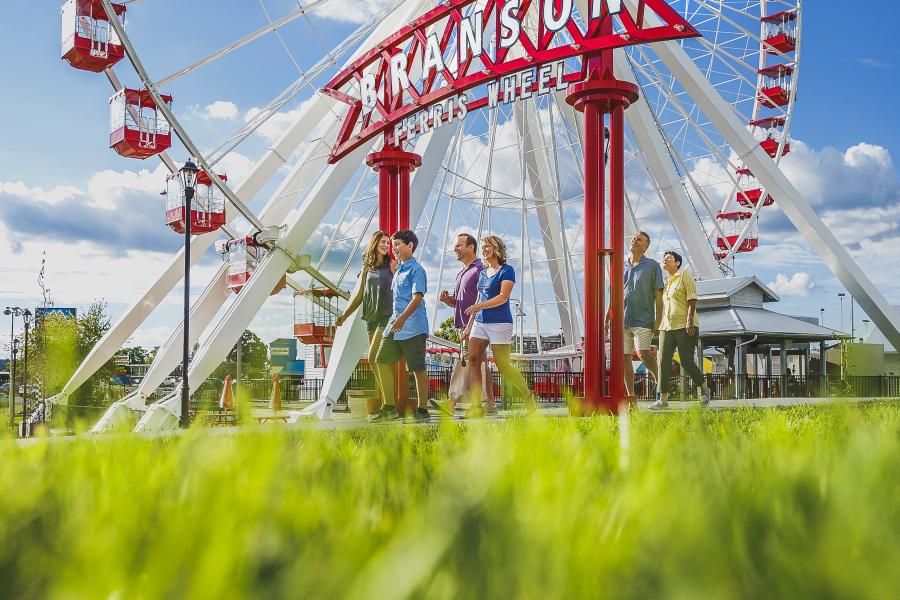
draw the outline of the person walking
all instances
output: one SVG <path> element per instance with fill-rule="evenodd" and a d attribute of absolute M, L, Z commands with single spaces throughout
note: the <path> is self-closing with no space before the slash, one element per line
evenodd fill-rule
<path fill-rule="evenodd" d="M 457 238 L 454 248 L 457 260 L 464 265 L 457 275 L 452 293 L 445 290 L 440 293 L 439 298 L 445 305 L 454 308 L 454 323 L 461 336 L 469 320 L 466 310 L 478 301 L 478 283 L 480 275 L 484 268 L 484 264 L 477 256 L 477 240 L 469 233 L 460 233 Z M 485 362 L 482 366 L 482 388 L 485 403 L 490 401 L 491 386 Z M 452 415 L 455 408 L 455 400 L 451 397 L 448 408 L 432 399 L 432 404 L 439 410 Z M 465 352 L 463 358 L 468 359 Z"/>
<path fill-rule="evenodd" d="M 667 403 L 674 351 L 677 347 L 682 372 L 689 375 L 695 387 L 700 389 L 700 401 L 703 406 L 709 405 L 710 393 L 701 368 L 696 365 L 695 357 L 699 337 L 699 322 L 696 315 L 697 294 L 695 281 L 690 272 L 682 268 L 683 259 L 679 253 L 670 250 L 665 253 L 662 265 L 668 276 L 663 295 L 663 316 L 660 325 L 660 357 L 658 378 L 660 394 L 660 398 L 649 407 L 654 410 L 668 408 Z"/>
<path fill-rule="evenodd" d="M 626 393 L 630 397 L 634 396 L 634 383 L 635 375 L 631 355 L 636 351 L 639 358 L 652 378 L 657 381 L 657 361 L 651 350 L 653 337 L 659 329 L 663 314 L 663 291 L 665 284 L 662 269 L 657 261 L 645 255 L 650 243 L 650 236 L 641 230 L 631 238 L 629 257 L 625 260 L 624 275 L 624 373 Z M 608 331 L 611 315 L 607 312 L 606 325 Z"/>
<path fill-rule="evenodd" d="M 522 374 L 511 365 L 510 358 L 513 321 L 509 299 L 515 284 L 515 270 L 507 262 L 507 251 L 504 243 L 498 236 L 488 236 L 482 240 L 482 251 L 485 267 L 480 274 L 477 287 L 479 294 L 478 301 L 464 312 L 470 317 L 461 338 L 469 340 L 469 352 L 468 373 L 472 387 L 470 391 L 472 398 L 481 398 L 482 366 L 486 359 L 487 346 L 491 346 L 495 364 L 504 381 L 523 397 L 532 409 L 536 404 Z M 474 403 L 467 413 L 467 417 L 474 418 L 497 413 L 493 395 L 489 394 L 487 401 Z"/>
<path fill-rule="evenodd" d="M 418 422 L 426 422 L 430 420 L 427 404 L 428 381 L 425 362 L 426 344 L 429 330 L 425 306 L 423 301 L 427 288 L 427 279 L 425 270 L 412 255 L 419 243 L 416 234 L 409 230 L 402 230 L 393 234 L 391 241 L 392 250 L 399 262 L 392 284 L 393 306 L 392 314 L 386 325 L 375 360 L 384 396 L 384 404 L 370 420 L 376 422 L 397 420 L 399 416 L 395 403 L 395 367 L 401 358 L 405 358 L 407 368 L 415 377 L 417 396 L 417 407 L 411 416 Z"/>
<path fill-rule="evenodd" d="M 336 325 L 341 326 L 362 304 L 362 318 L 367 324 L 367 331 L 369 343 L 367 355 L 380 403 L 384 403 L 384 395 L 375 361 L 378 348 L 380 347 L 382 336 L 393 309 L 391 286 L 397 262 L 390 257 L 390 237 L 382 230 L 373 233 L 367 246 L 362 255 L 363 268 L 360 275 L 363 279 L 362 285 L 358 286 L 356 293 L 345 310 L 336 320 Z"/>

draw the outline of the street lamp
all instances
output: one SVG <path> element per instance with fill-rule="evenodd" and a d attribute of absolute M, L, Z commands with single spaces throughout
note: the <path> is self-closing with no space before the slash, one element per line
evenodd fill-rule
<path fill-rule="evenodd" d="M 824 327 L 824 316 L 825 310 L 824 308 L 820 308 L 820 325 Z"/>
<path fill-rule="evenodd" d="M 863 319 L 862 322 L 864 323 L 865 329 L 865 335 L 864 339 L 868 340 L 868 328 L 870 321 L 869 319 Z"/>
<path fill-rule="evenodd" d="M 33 321 L 33 314 L 30 310 L 26 309 L 23 313 L 24 329 L 23 375 L 23 382 L 24 386 L 23 391 L 23 398 L 22 417 L 24 422 L 27 418 L 27 405 L 29 389 L 27 373 L 28 361 L 28 338 L 30 325 Z"/>
<path fill-rule="evenodd" d="M 11 351 L 10 368 L 9 411 L 9 418 L 8 420 L 10 427 L 15 427 L 15 388 L 16 380 L 15 376 L 16 356 L 18 349 L 18 344 L 14 334 L 14 323 L 15 317 L 21 316 L 26 312 L 19 307 L 5 307 L 3 314 L 11 317 L 11 322 L 10 337 L 11 343 L 10 347 Z"/>
<path fill-rule="evenodd" d="M 846 294 L 844 293 L 837 293 L 840 300 L 840 329 L 843 334 L 844 331 L 844 321 L 843 304 L 843 300 Z"/>
<path fill-rule="evenodd" d="M 184 192 L 184 289 L 183 312 L 183 349 L 182 372 L 182 390 L 180 424 L 182 428 L 190 427 L 188 367 L 190 345 L 189 338 L 190 282 L 190 267 L 191 263 L 190 254 L 192 200 L 194 195 L 199 169 L 192 160 L 188 159 L 180 170 L 180 175 Z"/>

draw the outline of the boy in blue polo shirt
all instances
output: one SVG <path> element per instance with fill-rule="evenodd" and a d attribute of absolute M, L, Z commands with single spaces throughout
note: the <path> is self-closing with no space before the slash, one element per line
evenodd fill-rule
<path fill-rule="evenodd" d="M 384 395 L 384 405 L 370 420 L 374 422 L 390 421 L 400 418 L 395 403 L 395 367 L 401 358 L 405 358 L 408 370 L 415 375 L 418 405 L 413 414 L 415 421 L 428 421 L 430 417 L 427 408 L 427 397 L 428 383 L 425 360 L 428 322 L 423 298 L 427 290 L 427 279 L 425 270 L 412 256 L 418 244 L 417 236 L 411 230 L 403 230 L 395 233 L 391 238 L 392 250 L 399 263 L 392 282 L 393 302 L 393 313 L 386 326 L 382 341 L 376 356 L 376 363 Z"/>

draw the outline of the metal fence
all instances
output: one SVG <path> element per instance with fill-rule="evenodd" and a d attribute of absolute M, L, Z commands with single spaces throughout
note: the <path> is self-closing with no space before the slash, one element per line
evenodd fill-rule
<path fill-rule="evenodd" d="M 863 397 L 900 397 L 900 376 L 850 377 L 823 382 L 820 377 L 813 377 L 718 374 L 706 374 L 705 378 L 713 400 L 748 398 Z M 564 403 L 568 397 L 584 395 L 583 373 L 578 371 L 521 371 L 530 389 L 542 403 Z M 283 405 L 312 403 L 320 398 L 323 379 L 306 378 L 301 375 L 282 376 L 279 383 Z M 252 379 L 242 381 L 235 389 L 236 394 L 257 401 L 269 400 L 272 390 L 272 379 Z M 346 404 L 346 390 L 375 390 L 373 373 L 366 363 L 361 363 L 353 372 L 337 404 Z M 428 368 L 428 395 L 432 398 L 446 397 L 453 369 L 446 367 Z M 501 373 L 492 371 L 492 396 L 502 407 L 521 403 L 525 400 L 505 387 Z M 223 382 L 207 381 L 193 397 L 193 403 L 199 407 L 213 406 L 218 402 Z M 687 376 L 675 375 L 670 380 L 670 399 L 677 400 L 695 398 L 697 393 Z M 640 400 L 653 400 L 657 391 L 655 381 L 647 373 L 635 375 L 635 396 Z M 416 394 L 414 377 L 409 377 L 409 395 L 414 398 Z"/>

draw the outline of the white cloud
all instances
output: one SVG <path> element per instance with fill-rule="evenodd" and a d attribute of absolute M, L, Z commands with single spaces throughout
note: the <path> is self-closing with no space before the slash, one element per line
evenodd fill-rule
<path fill-rule="evenodd" d="M 329 19 L 342 22 L 357 23 L 364 23 L 380 12 L 386 7 L 393 4 L 393 0 L 334 0 L 321 7 L 314 9 L 314 14 Z"/>
<path fill-rule="evenodd" d="M 807 296 L 812 289 L 815 288 L 815 284 L 809 274 L 805 272 L 798 272 L 789 277 L 784 274 L 780 273 L 776 276 L 776 280 L 768 285 L 781 296 Z"/>
<path fill-rule="evenodd" d="M 232 101 L 217 100 L 210 104 L 203 107 L 197 106 L 192 106 L 189 110 L 191 114 L 206 120 L 219 120 L 232 121 L 238 118 L 240 112 L 237 105 Z"/>
<path fill-rule="evenodd" d="M 864 58 L 857 59 L 857 62 L 867 67 L 878 69 L 888 69 L 892 68 L 893 64 L 874 58 L 866 57 Z"/>
<path fill-rule="evenodd" d="M 274 143 L 279 141 L 290 127 L 296 122 L 299 117 L 307 108 L 311 103 L 315 101 L 316 96 L 312 96 L 302 102 L 297 108 L 286 111 L 280 111 L 268 117 L 266 121 L 255 130 L 255 133 L 263 138 L 269 143 Z M 262 109 L 258 107 L 252 107 L 244 114 L 244 123 L 249 122 L 262 112 Z"/>

